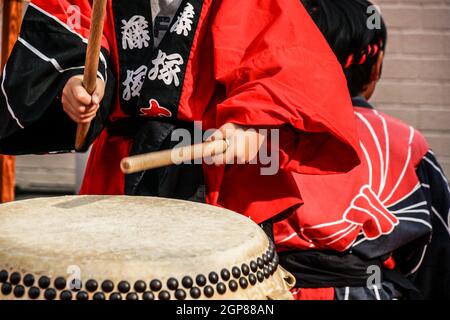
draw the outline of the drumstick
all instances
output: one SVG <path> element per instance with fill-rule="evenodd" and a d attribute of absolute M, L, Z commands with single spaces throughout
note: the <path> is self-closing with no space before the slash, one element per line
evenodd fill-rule
<path fill-rule="evenodd" d="M 89 40 L 87 48 L 83 81 L 83 85 L 87 92 L 91 95 L 93 94 L 96 88 L 97 75 L 101 46 L 101 38 L 102 40 L 104 22 L 106 11 L 106 6 L 107 0 L 94 0 L 93 5 L 91 21 L 91 26 Z M 78 124 L 75 145 L 75 150 L 80 151 L 83 147 L 90 128 L 90 123 L 85 124 Z"/>
<path fill-rule="evenodd" d="M 200 159 L 203 157 L 209 157 L 225 153 L 229 146 L 228 140 L 216 140 L 203 143 L 161 151 L 125 158 L 121 162 L 121 169 L 125 174 L 129 174 L 138 172 L 182 163 L 186 161 Z"/>

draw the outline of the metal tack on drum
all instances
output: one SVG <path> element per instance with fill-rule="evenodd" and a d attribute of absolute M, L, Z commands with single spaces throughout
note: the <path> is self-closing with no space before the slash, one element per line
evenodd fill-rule
<path fill-rule="evenodd" d="M 237 267 L 233 267 L 232 270 L 232 274 L 235 279 L 239 279 L 239 278 L 241 275 L 241 270 Z"/>
<path fill-rule="evenodd" d="M 129 292 L 131 288 L 129 283 L 126 281 L 120 281 L 118 285 L 118 290 L 122 293 L 127 293 Z"/>
<path fill-rule="evenodd" d="M 65 288 L 66 286 L 66 280 L 62 277 L 57 277 L 54 281 L 54 285 L 56 289 L 61 290 Z"/>
<path fill-rule="evenodd" d="M 85 286 L 87 291 L 90 292 L 95 292 L 98 288 L 98 282 L 96 280 L 90 279 L 86 282 Z"/>
<path fill-rule="evenodd" d="M 65 290 L 60 293 L 60 299 L 64 301 L 71 300 L 72 300 L 72 292 L 68 290 Z"/>
<path fill-rule="evenodd" d="M 249 273 L 248 279 L 249 277 L 249 281 L 252 286 L 256 284 L 257 283 L 257 279 L 255 275 L 252 272 L 250 275 Z"/>
<path fill-rule="evenodd" d="M 47 289 L 46 289 L 44 293 L 44 296 L 46 300 L 54 300 L 56 298 L 57 294 L 56 290 L 51 288 Z"/>
<path fill-rule="evenodd" d="M 148 292 L 144 292 L 143 295 L 143 300 L 152 301 L 150 300 L 155 300 L 155 297 L 153 292 L 147 291 Z"/>
<path fill-rule="evenodd" d="M 17 285 L 21 280 L 21 276 L 19 272 L 13 272 L 12 274 L 11 272 L 10 279 L 10 283 L 13 285 Z"/>
<path fill-rule="evenodd" d="M 138 295 L 134 292 L 131 292 L 127 294 L 126 299 L 127 300 L 136 301 L 134 300 L 139 300 L 139 299 Z"/>
<path fill-rule="evenodd" d="M 162 290 L 158 295 L 158 299 L 161 300 L 170 300 L 171 296 L 169 292 L 165 290 Z"/>
<path fill-rule="evenodd" d="M 106 298 L 105 294 L 102 292 L 98 292 L 94 294 L 93 299 L 94 300 L 105 300 Z"/>
<path fill-rule="evenodd" d="M 12 287 L 10 283 L 9 283 L 6 282 L 2 284 L 1 291 L 4 296 L 8 296 L 12 291 Z"/>
<path fill-rule="evenodd" d="M 208 298 L 209 298 L 213 297 L 214 293 L 214 290 L 212 286 L 208 285 L 206 287 L 205 285 L 204 291 L 203 289 L 204 295 Z"/>
<path fill-rule="evenodd" d="M 145 291 L 147 287 L 146 284 L 146 282 L 141 280 L 138 280 L 134 285 L 134 290 L 137 292 L 141 293 Z"/>
<path fill-rule="evenodd" d="M 50 283 L 50 278 L 49 278 L 46 276 L 41 276 L 39 279 L 38 284 L 41 289 L 45 289 L 49 287 Z"/>
<path fill-rule="evenodd" d="M 188 289 L 192 288 L 193 284 L 193 281 L 191 277 L 187 276 L 184 276 L 182 280 L 182 284 L 185 289 Z"/>
<path fill-rule="evenodd" d="M 250 269 L 248 265 L 244 263 L 245 264 L 242 264 L 241 268 L 243 275 L 247 276 L 248 274 L 249 276 L 250 270 Z"/>
<path fill-rule="evenodd" d="M 28 291 L 28 296 L 29 298 L 35 300 L 33 299 L 37 299 L 40 295 L 40 289 L 36 287 L 31 287 Z"/>
<path fill-rule="evenodd" d="M 167 288 L 170 290 L 176 290 L 178 287 L 178 283 L 177 279 L 176 279 L 172 277 L 173 278 L 169 278 L 167 282 Z"/>
<path fill-rule="evenodd" d="M 238 289 L 238 285 L 236 281 L 235 280 L 231 280 L 229 283 L 229 289 L 233 292 L 237 291 Z"/>
<path fill-rule="evenodd" d="M 222 269 L 221 272 L 221 277 L 224 281 L 228 281 L 229 280 L 231 276 L 230 272 L 226 269 Z"/>
<path fill-rule="evenodd" d="M 101 287 L 104 292 L 108 293 L 113 291 L 114 289 L 114 283 L 110 280 L 107 280 L 103 281 L 103 282 Z"/>
<path fill-rule="evenodd" d="M 115 301 L 122 300 L 122 296 L 121 294 L 117 292 L 114 292 L 110 294 L 109 299 L 110 300 Z"/>
<path fill-rule="evenodd" d="M 207 282 L 207 280 L 205 276 L 201 274 L 196 277 L 196 284 L 201 287 L 205 286 Z"/>
<path fill-rule="evenodd" d="M 35 281 L 35 279 L 33 275 L 31 274 L 26 274 L 23 279 L 23 282 L 25 286 L 29 287 L 33 285 Z"/>
<path fill-rule="evenodd" d="M 210 282 L 210 283 L 215 284 L 219 281 L 219 277 L 217 273 L 215 272 L 211 272 L 208 277 L 208 278 Z"/>
<path fill-rule="evenodd" d="M 225 294 L 227 289 L 225 284 L 221 282 L 222 283 L 218 283 L 216 287 L 217 292 L 221 295 Z"/>
<path fill-rule="evenodd" d="M 160 280 L 155 279 L 150 282 L 150 289 L 155 292 L 156 292 L 160 290 L 161 290 L 162 286 L 162 284 Z"/>
<path fill-rule="evenodd" d="M 0 273 L 0 283 L 3 283 L 7 281 L 8 279 L 8 272 L 5 270 L 1 270 Z"/>
<path fill-rule="evenodd" d="M 185 300 L 187 296 L 186 291 L 182 289 L 177 289 L 175 292 L 175 298 L 178 300 Z"/>
<path fill-rule="evenodd" d="M 191 298 L 196 299 L 200 298 L 201 294 L 201 290 L 197 287 L 192 287 L 190 290 L 190 294 Z"/>
<path fill-rule="evenodd" d="M 24 296 L 25 292 L 25 288 L 21 285 L 17 285 L 17 287 L 16 285 L 13 291 L 15 297 L 20 298 Z"/>
<path fill-rule="evenodd" d="M 76 299 L 81 301 L 86 300 L 90 299 L 89 298 L 89 296 L 87 292 L 83 291 L 79 291 L 76 295 Z"/>

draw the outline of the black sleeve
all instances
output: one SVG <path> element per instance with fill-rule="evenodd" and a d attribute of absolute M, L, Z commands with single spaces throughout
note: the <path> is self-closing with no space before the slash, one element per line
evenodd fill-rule
<path fill-rule="evenodd" d="M 448 181 L 434 154 L 430 151 L 425 156 L 417 169 L 417 174 L 424 190 L 429 204 L 433 230 L 431 240 L 427 247 L 417 270 L 412 277 L 414 282 L 421 292 L 421 296 L 416 298 L 433 299 L 450 299 L 450 197 L 450 190 Z"/>
<path fill-rule="evenodd" d="M 73 151 L 74 147 L 76 124 L 64 113 L 59 96 L 65 84 L 70 77 L 84 72 L 84 64 L 86 48 L 86 40 L 56 20 L 43 13 L 33 6 L 29 6 L 25 15 L 20 36 L 4 69 L 0 81 L 0 154 L 25 154 Z M 114 77 L 108 66 L 108 52 L 102 48 L 102 56 L 100 60 L 98 76 L 106 81 L 106 87 L 105 96 L 98 114 L 91 126 L 85 148 L 92 142 L 101 130 L 108 115 L 112 99 L 114 87 Z"/>

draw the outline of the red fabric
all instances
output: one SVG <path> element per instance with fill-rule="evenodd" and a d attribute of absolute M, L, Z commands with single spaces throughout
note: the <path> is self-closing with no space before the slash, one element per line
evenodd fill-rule
<path fill-rule="evenodd" d="M 394 270 L 396 266 L 396 262 L 394 258 L 392 257 L 394 256 L 391 256 L 383 262 L 383 266 L 388 269 L 390 270 Z"/>
<path fill-rule="evenodd" d="M 216 128 L 228 122 L 250 126 L 281 128 L 280 163 L 282 169 L 276 176 L 260 176 L 257 166 L 205 167 L 208 203 L 232 209 L 260 222 L 302 203 L 301 195 L 289 172 L 295 171 L 307 174 L 327 174 L 348 171 L 358 164 L 359 143 L 357 137 L 350 99 L 347 93 L 345 79 L 336 59 L 320 33 L 299 1 L 283 0 L 249 0 L 240 2 L 238 10 L 235 0 L 205 0 L 189 59 L 178 112 L 178 119 L 188 121 L 203 120 L 203 129 Z M 103 133 L 94 146 L 87 170 L 82 190 L 86 194 L 123 194 L 123 176 L 118 173 L 118 164 L 121 157 L 125 156 L 130 142 L 116 137 L 111 141 L 107 133 Z M 78 4 L 83 11 L 83 27 L 80 33 L 86 35 L 89 25 L 90 6 L 88 0 L 53 1 L 49 2 L 41 0 L 39 4 L 62 19 L 66 19 L 63 9 L 69 4 Z M 105 23 L 105 47 L 109 48 L 112 64 L 111 68 L 118 79 L 119 65 L 111 1 L 108 1 L 107 19 Z M 117 97 L 110 120 L 115 121 L 126 116 L 120 108 Z"/>
<path fill-rule="evenodd" d="M 128 156 L 132 144 L 132 140 L 119 136 L 113 136 L 109 135 L 108 131 L 104 130 L 96 140 L 92 148 L 86 170 L 84 180 L 79 194 L 102 195 L 124 195 L 124 175 L 120 169 L 120 160 Z"/>
<path fill-rule="evenodd" d="M 239 10 L 245 14 L 236 15 L 236 2 L 232 0 L 205 1 L 198 33 L 190 57 L 180 105 L 179 116 L 182 120 L 203 120 L 204 128 L 219 127 L 228 122 L 250 126 L 281 128 L 280 163 L 282 169 L 278 175 L 271 177 L 262 176 L 256 166 L 230 166 L 226 168 L 205 167 L 209 203 L 229 208 L 250 217 L 256 222 L 260 222 L 302 203 L 300 194 L 287 171 L 295 171 L 311 174 L 324 174 L 348 171 L 358 163 L 359 144 L 344 77 L 340 67 L 321 34 L 299 2 L 285 0 L 279 1 L 270 0 L 241 2 Z M 333 107 L 337 103 L 350 107 L 339 110 Z M 206 20 L 208 13 L 213 17 Z"/>
<path fill-rule="evenodd" d="M 172 113 L 168 109 L 164 107 L 159 105 L 158 101 L 157 101 L 153 99 L 151 100 L 150 101 L 150 106 L 146 108 L 141 108 L 141 114 L 142 116 L 153 117 L 171 117 Z"/>
<path fill-rule="evenodd" d="M 184 121 L 203 120 L 204 128 L 219 127 L 227 122 L 260 127 L 273 126 L 283 127 L 282 166 L 288 169 L 310 174 L 336 173 L 349 170 L 359 163 L 358 158 L 359 145 L 345 78 L 335 57 L 322 35 L 300 3 L 287 0 L 251 0 L 240 3 L 240 11 L 248 14 L 236 14 L 236 2 L 231 0 L 206 1 L 190 56 L 181 98 L 178 117 Z M 339 110 L 332 106 L 336 104 L 346 106 Z"/>
<path fill-rule="evenodd" d="M 300 300 L 304 301 L 309 300 L 334 300 L 335 298 L 335 293 L 334 288 L 324 288 L 314 289 L 304 288 L 298 289 L 300 288 L 295 288 L 291 290 L 295 300 Z"/>
<path fill-rule="evenodd" d="M 359 133 L 364 156 L 362 164 L 346 174 L 327 176 L 317 176 L 294 174 L 294 178 L 300 189 L 304 204 L 285 220 L 276 223 L 274 227 L 276 242 L 279 250 L 302 249 L 310 249 L 345 251 L 352 246 L 361 231 L 366 239 L 372 240 L 384 235 L 391 234 L 400 221 L 387 208 L 412 192 L 420 184 L 415 171 L 417 166 L 428 150 L 428 146 L 422 135 L 411 127 L 382 113 L 366 108 L 355 108 Z"/>

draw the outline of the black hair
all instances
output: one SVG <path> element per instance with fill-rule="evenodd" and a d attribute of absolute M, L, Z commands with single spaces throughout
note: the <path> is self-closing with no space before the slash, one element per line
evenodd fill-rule
<path fill-rule="evenodd" d="M 314 21 L 325 37 L 340 63 L 343 67 L 351 96 L 355 96 L 361 93 L 370 82 L 371 73 L 373 66 L 377 61 L 379 53 L 385 50 L 387 39 L 387 28 L 381 15 L 374 5 L 370 2 L 366 0 L 301 0 Z M 379 21 L 379 27 L 369 23 Z"/>

